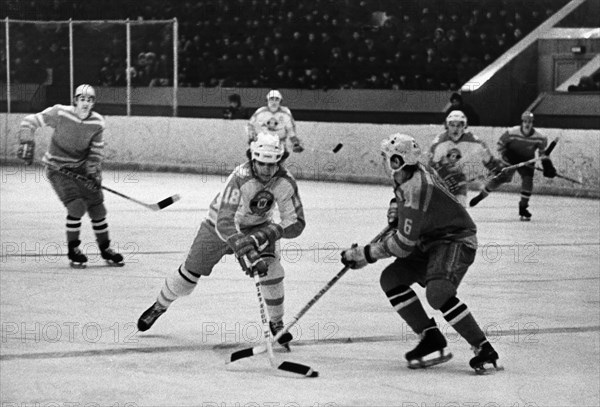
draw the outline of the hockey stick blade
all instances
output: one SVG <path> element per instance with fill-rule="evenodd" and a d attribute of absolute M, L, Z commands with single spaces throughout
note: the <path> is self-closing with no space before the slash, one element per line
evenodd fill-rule
<path fill-rule="evenodd" d="M 302 318 L 319 300 L 338 281 L 350 268 L 346 266 L 336 274 L 292 319 L 291 322 L 286 325 L 284 329 L 280 331 L 272 338 L 272 342 L 276 342 L 296 324 L 300 318 Z M 230 360 L 225 363 L 231 363 L 246 358 L 266 352 L 268 347 L 264 344 L 261 344 L 256 346 L 233 352 L 230 356 Z M 378 241 L 393 228 L 388 225 L 375 236 L 369 243 L 374 243 Z"/>
<path fill-rule="evenodd" d="M 180 200 L 180 196 L 177 194 L 170 197 L 164 199 L 160 201 L 156 204 L 157 210 L 160 210 L 165 208 Z"/>
<path fill-rule="evenodd" d="M 318 372 L 313 370 L 311 367 L 304 365 L 287 361 L 283 361 L 277 368 L 280 370 L 302 375 L 306 377 L 310 377 L 314 378 L 319 376 Z"/>
<path fill-rule="evenodd" d="M 338 143 L 333 149 L 332 151 L 334 154 L 338 152 L 342 149 L 343 145 L 342 143 Z"/>
<path fill-rule="evenodd" d="M 568 177 L 557 173 L 555 176 L 558 178 L 564 179 L 571 182 L 581 185 L 583 185 L 583 182 L 580 181 L 573 178 Z M 535 170 L 542 172 L 544 171 L 543 168 L 537 167 L 535 167 Z"/>

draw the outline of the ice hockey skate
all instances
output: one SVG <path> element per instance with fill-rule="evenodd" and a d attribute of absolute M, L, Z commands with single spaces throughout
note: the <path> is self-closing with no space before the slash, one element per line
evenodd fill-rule
<path fill-rule="evenodd" d="M 80 269 L 86 268 L 86 264 L 88 260 L 87 256 L 83 253 L 79 247 L 81 240 L 76 240 L 68 242 L 68 257 L 70 261 L 70 267 Z"/>
<path fill-rule="evenodd" d="M 106 241 L 106 242 L 99 244 L 100 252 L 101 252 L 101 256 L 106 262 L 109 266 L 120 267 L 124 266 L 123 257 L 122 255 L 114 251 L 110 246 L 110 241 Z"/>
<path fill-rule="evenodd" d="M 167 309 L 156 302 L 142 314 L 138 320 L 137 326 L 139 331 L 143 332 L 148 330 L 156 321 Z"/>
<path fill-rule="evenodd" d="M 497 353 L 491 345 L 487 340 L 481 344 L 479 348 L 474 349 L 476 356 L 470 360 L 470 366 L 474 369 L 476 374 L 481 374 L 479 375 L 494 373 L 492 372 L 503 370 L 503 367 L 497 365 L 497 361 L 499 357 Z M 493 364 L 493 369 L 485 367 L 485 364 Z"/>
<path fill-rule="evenodd" d="M 292 334 L 288 332 L 284 333 L 278 341 L 278 343 L 284 348 L 289 351 L 291 350 L 289 344 L 293 338 Z M 274 336 L 279 332 L 284 329 L 284 326 L 283 321 L 280 321 L 275 323 L 271 321 L 270 323 L 269 323 L 272 335 Z"/>
<path fill-rule="evenodd" d="M 528 204 L 524 203 L 526 204 L 520 202 L 519 205 L 519 212 L 520 220 L 523 221 L 530 221 L 532 216 L 532 214 L 527 210 Z"/>
<path fill-rule="evenodd" d="M 416 348 L 406 354 L 405 356 L 408 362 L 408 367 L 411 369 L 425 368 L 449 361 L 452 357 L 451 353 L 445 353 L 444 349 L 447 345 L 446 339 L 436 326 L 428 327 L 422 332 L 420 341 Z M 424 358 L 438 351 L 438 355 L 427 359 Z"/>

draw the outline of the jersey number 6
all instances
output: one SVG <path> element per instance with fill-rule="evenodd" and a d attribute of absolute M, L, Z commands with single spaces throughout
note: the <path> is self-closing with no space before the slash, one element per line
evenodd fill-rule
<path fill-rule="evenodd" d="M 408 236 L 410 233 L 412 229 L 412 219 L 408 218 L 406 218 L 404 223 L 403 230 L 404 234 Z"/>

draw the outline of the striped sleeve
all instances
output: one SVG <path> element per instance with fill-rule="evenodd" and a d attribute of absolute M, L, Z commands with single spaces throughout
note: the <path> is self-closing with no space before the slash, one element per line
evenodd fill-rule
<path fill-rule="evenodd" d="M 545 154 L 546 150 L 548 146 L 548 142 L 547 138 L 536 131 L 535 134 L 537 136 L 541 139 L 541 142 L 538 150 L 540 154 Z"/>
<path fill-rule="evenodd" d="M 298 192 L 297 184 L 293 178 L 287 176 L 282 178 L 277 187 L 276 197 L 281 219 L 280 225 L 283 230 L 282 238 L 292 239 L 300 235 L 304 229 L 306 224 L 303 209 L 303 205 Z"/>
<path fill-rule="evenodd" d="M 25 116 L 20 124 L 19 135 L 19 141 L 30 141 L 34 139 L 34 134 L 37 129 L 47 126 L 55 127 L 58 107 L 59 105 L 50 107 L 41 112 Z"/>

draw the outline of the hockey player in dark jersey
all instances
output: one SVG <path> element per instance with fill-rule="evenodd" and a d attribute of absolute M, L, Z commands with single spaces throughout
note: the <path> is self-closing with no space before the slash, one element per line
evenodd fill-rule
<path fill-rule="evenodd" d="M 457 288 L 475 258 L 477 248 L 476 227 L 467 211 L 447 188 L 442 180 L 433 169 L 419 162 L 421 152 L 413 137 L 402 134 L 393 134 L 382 142 L 382 155 L 392 176 L 397 207 L 397 228 L 378 242 L 364 246 L 355 246 L 342 252 L 342 262 L 355 270 L 381 259 L 395 257 L 395 261 L 383 270 L 380 280 L 381 287 L 397 312 L 421 338 L 417 347 L 405 355 L 410 368 L 423 368 L 450 360 L 451 354 L 445 354 L 447 342 L 434 320 L 428 316 L 416 293 L 410 286 L 416 282 L 425 288 L 427 300 L 433 308 L 442 312 L 444 319 L 475 349 L 476 355 L 469 363 L 477 372 L 485 371 L 485 364 L 490 363 L 496 366 L 498 355 L 475 320 L 468 307 L 457 296 Z M 393 214 L 388 213 L 388 223 L 393 223 Z M 425 358 L 433 354 L 432 358 Z"/>
<path fill-rule="evenodd" d="M 54 129 L 48 149 L 42 160 L 47 166 L 46 170 L 47 178 L 61 201 L 67 210 L 66 225 L 66 232 L 68 248 L 68 256 L 72 267 L 83 268 L 88 260 L 79 247 L 80 241 L 81 218 L 87 212 L 90 218 L 102 258 L 111 265 L 123 266 L 123 256 L 110 248 L 109 231 L 106 219 L 107 212 L 101 187 L 102 178 L 101 174 L 102 152 L 104 146 L 103 133 L 105 126 L 104 118 L 93 110 L 96 98 L 95 90 L 91 85 L 83 84 L 76 88 L 72 106 L 56 105 L 38 113 L 26 116 L 20 124 L 19 137 L 20 145 L 16 155 L 28 165 L 33 162 L 35 145 L 34 136 L 36 129 L 47 126 Z M 61 169 L 89 178 L 86 183 L 63 174 Z"/>
<path fill-rule="evenodd" d="M 260 277 L 271 323 L 271 330 L 274 335 L 283 328 L 284 302 L 284 270 L 281 264 L 279 242 L 281 238 L 291 239 L 300 235 L 305 227 L 303 207 L 295 179 L 281 163 L 287 153 L 280 138 L 275 134 L 261 131 L 251 143 L 248 153 L 249 161 L 237 167 L 228 178 L 222 191 L 214 199 L 183 264 L 166 279 L 155 303 L 142 314 L 138 321 L 138 330 L 147 331 L 177 298 L 188 295 L 195 289 L 201 276 L 209 277 L 217 263 L 226 255 L 235 253 L 238 258 L 247 257 L 252 264 L 265 261 L 266 275 Z M 292 334 L 286 333 L 278 342 L 285 346 L 292 338 Z M 280 221 L 276 224 L 273 217 L 277 207 Z"/>
<path fill-rule="evenodd" d="M 546 137 L 533 128 L 534 116 L 531 112 L 527 111 L 521 115 L 522 125 L 509 128 L 500 138 L 498 142 L 498 152 L 505 166 L 517 164 L 535 158 L 536 151 L 543 156 L 548 145 Z M 504 183 L 510 182 L 513 178 L 515 171 L 521 176 L 521 194 L 519 204 L 519 215 L 522 221 L 530 221 L 532 214 L 528 211 L 529 201 L 533 191 L 534 163 L 514 170 L 508 170 L 489 181 L 478 195 L 471 199 L 469 205 L 473 207 Z M 557 173 L 549 157 L 542 160 L 543 176 L 553 179 Z"/>

